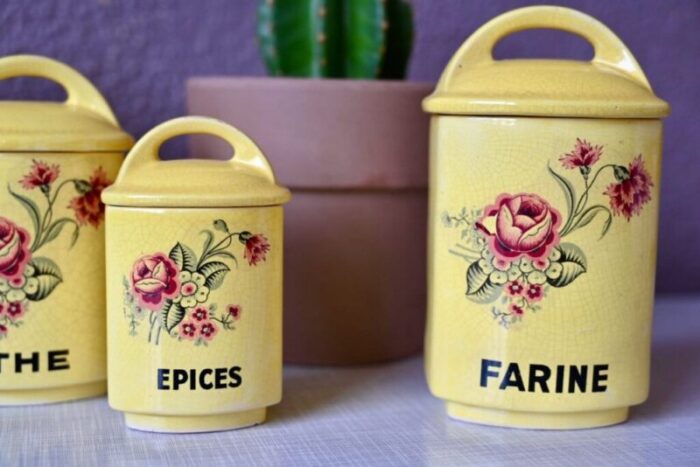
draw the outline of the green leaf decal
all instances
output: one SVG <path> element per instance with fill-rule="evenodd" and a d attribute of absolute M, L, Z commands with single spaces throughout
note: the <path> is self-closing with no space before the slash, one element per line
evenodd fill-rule
<path fill-rule="evenodd" d="M 566 203 L 567 207 L 567 224 L 573 214 L 575 204 L 576 196 L 575 188 L 571 182 L 557 173 L 550 167 L 548 165 L 548 170 L 552 176 L 557 182 L 561 188 L 565 196 Z"/>
<path fill-rule="evenodd" d="M 229 229 L 225 221 L 221 219 L 216 219 L 213 224 L 215 229 L 224 233 L 229 233 Z"/>
<path fill-rule="evenodd" d="M 205 239 L 203 249 L 204 254 L 209 251 L 209 250 L 213 242 L 214 237 L 212 232 L 208 230 L 204 230 L 200 233 L 205 236 Z"/>
<path fill-rule="evenodd" d="M 191 272 L 195 272 L 196 270 L 197 260 L 196 255 L 191 248 L 178 242 L 172 249 L 169 254 L 169 256 L 178 266 L 180 270 L 185 270 Z"/>
<path fill-rule="evenodd" d="M 41 217 L 39 208 L 35 202 L 30 199 L 12 191 L 8 185 L 8 191 L 14 198 L 20 202 L 29 215 L 34 229 L 34 241 L 36 242 L 40 226 L 40 221 Z"/>
<path fill-rule="evenodd" d="M 472 263 L 467 270 L 466 278 L 467 284 L 467 290 L 466 294 L 471 301 L 484 304 L 495 301 L 501 293 L 503 287 L 492 284 L 489 279 L 489 274 L 480 267 L 478 261 Z"/>
<path fill-rule="evenodd" d="M 562 243 L 557 248 L 562 255 L 558 261 L 562 266 L 562 272 L 560 276 L 555 279 L 548 278 L 548 283 L 555 287 L 563 287 L 573 282 L 579 276 L 587 271 L 587 262 L 583 251 L 576 245 L 568 243 Z"/>
<path fill-rule="evenodd" d="M 213 257 L 217 256 L 220 257 L 224 257 L 232 260 L 236 265 L 237 267 L 238 263 L 237 258 L 231 253 L 223 249 L 219 249 L 217 250 L 211 251 L 208 257 Z"/>
<path fill-rule="evenodd" d="M 576 221 L 575 227 L 570 230 L 581 228 L 589 224 L 595 219 L 597 215 L 601 213 L 607 216 L 603 226 L 600 238 L 604 237 L 608 231 L 612 223 L 612 215 L 609 209 L 602 205 L 594 205 L 583 211 L 579 217 L 578 223 Z"/>
<path fill-rule="evenodd" d="M 59 284 L 63 281 L 63 277 L 59 267 L 54 261 L 44 257 L 35 257 L 28 263 L 36 269 L 32 277 L 38 279 L 38 287 L 36 292 L 27 295 L 27 298 L 32 301 L 39 301 L 49 296 Z"/>
<path fill-rule="evenodd" d="M 200 267 L 199 272 L 206 277 L 205 285 L 212 290 L 216 289 L 221 286 L 226 275 L 230 270 L 229 266 L 222 262 L 216 261 L 212 261 L 206 263 Z"/>
<path fill-rule="evenodd" d="M 169 332 L 173 330 L 184 318 L 187 311 L 177 303 L 175 303 L 170 300 L 166 300 L 164 305 L 160 313 L 161 325 Z"/>
<path fill-rule="evenodd" d="M 65 226 L 70 225 L 74 227 L 73 233 L 71 239 L 71 246 L 73 246 L 77 240 L 79 235 L 79 227 L 77 223 L 72 219 L 68 218 L 62 218 L 52 223 L 48 229 L 44 238 L 41 244 L 46 244 L 55 239 L 59 236 Z"/>

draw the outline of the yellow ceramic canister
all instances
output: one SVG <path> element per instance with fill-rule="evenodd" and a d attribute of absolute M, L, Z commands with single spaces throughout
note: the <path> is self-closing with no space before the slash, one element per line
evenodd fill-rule
<path fill-rule="evenodd" d="M 104 394 L 106 387 L 104 256 L 104 208 L 100 200 L 101 191 L 113 181 L 123 160 L 124 153 L 133 143 L 131 137 L 123 132 L 106 101 L 85 77 L 66 65 L 44 57 L 21 55 L 0 58 L 0 79 L 30 76 L 51 80 L 62 86 L 67 94 L 66 102 L 0 101 L 0 405 L 35 404 L 69 400 Z"/>
<path fill-rule="evenodd" d="M 629 407 L 644 402 L 648 392 L 661 160 L 662 118 L 669 113 L 668 104 L 657 98 L 632 54 L 607 27 L 587 15 L 567 8 L 541 6 L 519 9 L 497 17 L 475 32 L 459 49 L 446 68 L 433 94 L 424 100 L 424 109 L 432 115 L 431 129 L 429 281 L 429 318 L 426 348 L 427 379 L 434 395 L 446 401 L 448 414 L 454 418 L 491 425 L 561 429 L 609 425 L 626 420 Z M 509 34 L 532 28 L 556 29 L 579 35 L 591 43 L 596 53 L 590 62 L 559 60 L 494 60 L 491 53 L 496 43 Z"/>
<path fill-rule="evenodd" d="M 124 412 L 127 426 L 140 430 L 166 432 L 200 432 L 238 428 L 264 422 L 267 407 L 280 402 L 282 377 L 282 292 L 283 204 L 291 198 L 288 190 L 277 185 L 271 167 L 259 148 L 245 135 L 221 121 L 200 117 L 185 117 L 166 122 L 147 133 L 131 150 L 114 185 L 102 194 L 107 208 L 107 270 L 109 401 L 112 408 Z M 207 134 L 222 138 L 236 151 L 230 161 L 188 160 L 160 161 L 159 148 L 164 141 L 183 134 Z"/>

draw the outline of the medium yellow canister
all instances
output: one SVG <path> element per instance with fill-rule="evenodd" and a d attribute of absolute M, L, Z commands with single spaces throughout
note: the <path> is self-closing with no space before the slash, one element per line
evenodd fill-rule
<path fill-rule="evenodd" d="M 0 59 L 0 79 L 31 76 L 54 81 L 66 90 L 66 102 L 16 101 L 0 101 L 0 405 L 33 404 L 70 400 L 104 394 L 106 387 L 104 257 L 104 207 L 100 201 L 100 192 L 114 180 L 126 152 L 132 145 L 132 138 L 122 131 L 114 115 L 102 96 L 81 74 L 64 64 L 39 56 L 19 55 Z"/>
<path fill-rule="evenodd" d="M 626 420 L 629 407 L 643 402 L 648 394 L 650 344 L 656 253 L 662 135 L 661 117 L 668 115 L 669 105 L 656 97 L 632 54 L 607 27 L 587 15 L 567 8 L 541 6 L 519 9 L 497 17 L 475 32 L 458 50 L 446 68 L 433 94 L 424 100 L 424 109 L 432 114 L 431 133 L 429 293 L 426 370 L 431 392 L 446 402 L 450 417 L 491 425 L 561 429 L 609 425 Z M 493 60 L 492 49 L 506 35 L 533 28 L 556 29 L 579 35 L 591 43 L 596 53 L 590 62 L 559 60 Z"/>
<path fill-rule="evenodd" d="M 168 121 L 150 131 L 131 150 L 114 185 L 102 194 L 107 207 L 107 266 L 109 405 L 125 413 L 127 426 L 145 431 L 196 432 L 238 428 L 264 422 L 267 407 L 280 402 L 282 377 L 282 292 L 283 204 L 291 198 L 288 190 L 277 185 L 271 168 L 262 152 L 247 136 L 221 121 L 200 117 L 187 117 Z M 164 141 L 180 135 L 198 133 L 219 137 L 231 145 L 235 153 L 231 160 L 159 160 L 159 148 Z"/>

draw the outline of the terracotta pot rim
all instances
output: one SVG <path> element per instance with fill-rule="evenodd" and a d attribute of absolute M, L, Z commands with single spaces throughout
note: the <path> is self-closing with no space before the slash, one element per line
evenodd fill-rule
<path fill-rule="evenodd" d="M 271 159 L 280 182 L 293 189 L 303 188 L 321 190 L 391 190 L 411 188 L 425 188 L 427 184 L 428 129 L 430 116 L 421 110 L 420 101 L 433 90 L 433 84 L 420 82 L 307 79 L 302 78 L 234 77 L 192 77 L 187 84 L 187 105 L 190 113 L 211 116 L 230 123 L 249 135 Z M 216 150 L 206 148 L 193 150 L 216 158 L 229 151 L 227 147 Z"/>
<path fill-rule="evenodd" d="M 214 86 L 223 86 L 233 84 L 251 86 L 273 86 L 277 88 L 283 85 L 293 88 L 304 89 L 311 87 L 324 90 L 344 90 L 348 92 L 386 91 L 403 92 L 412 92 L 423 91 L 431 93 L 437 83 L 424 81 L 388 80 L 375 80 L 328 78 L 277 77 L 257 76 L 203 75 L 188 77 L 187 82 L 187 87 L 203 84 Z"/>

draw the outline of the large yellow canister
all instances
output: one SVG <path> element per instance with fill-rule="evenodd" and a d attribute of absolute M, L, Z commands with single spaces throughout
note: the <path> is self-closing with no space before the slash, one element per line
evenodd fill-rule
<path fill-rule="evenodd" d="M 101 193 L 114 179 L 123 160 L 124 152 L 132 146 L 132 138 L 122 131 L 112 111 L 100 93 L 79 73 L 66 65 L 44 57 L 23 55 L 0 58 L 0 79 L 29 76 L 52 80 L 66 89 L 66 102 L 18 101 L 0 101 L 0 405 L 33 404 L 75 399 L 103 394 L 106 388 L 104 253 L 104 207 L 100 200 Z"/>
<path fill-rule="evenodd" d="M 109 405 L 124 413 L 128 427 L 149 431 L 174 432 L 199 432 L 238 428 L 263 422 L 267 407 L 280 402 L 282 383 L 282 298 L 283 204 L 289 200 L 289 191 L 277 184 L 271 168 L 262 152 L 247 136 L 221 121 L 199 117 L 186 117 L 165 122 L 147 133 L 131 150 L 114 185 L 102 194 L 107 207 L 107 262 Z M 182 134 L 204 133 L 221 138 L 233 147 L 235 157 L 225 161 L 191 159 L 168 161 L 159 160 L 159 147 L 167 140 Z"/>
<path fill-rule="evenodd" d="M 445 70 L 434 93 L 424 101 L 424 109 L 432 114 L 430 196 L 429 305 L 426 370 L 431 391 L 446 402 L 450 417 L 486 424 L 538 428 L 577 428 L 607 425 L 625 421 L 630 406 L 642 403 L 647 398 L 657 236 L 662 135 L 661 118 L 668 114 L 668 104 L 656 97 L 633 55 L 607 27 L 585 14 L 570 9 L 544 6 L 519 9 L 493 19 L 472 35 L 455 54 Z M 556 29 L 579 35 L 591 43 L 596 53 L 590 62 L 559 60 L 493 60 L 492 49 L 506 35 L 533 28 Z"/>

